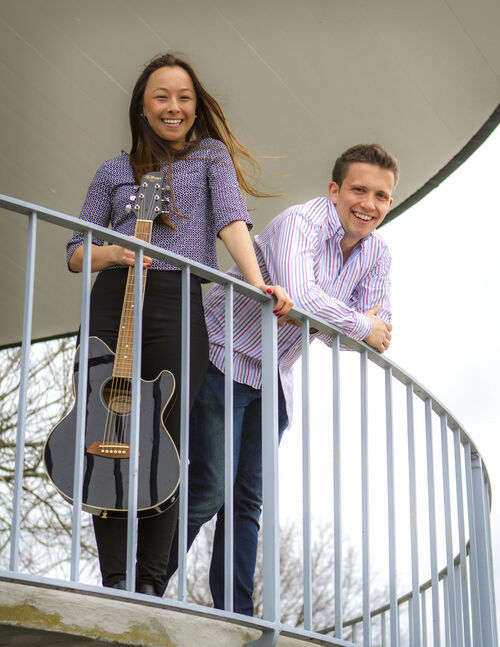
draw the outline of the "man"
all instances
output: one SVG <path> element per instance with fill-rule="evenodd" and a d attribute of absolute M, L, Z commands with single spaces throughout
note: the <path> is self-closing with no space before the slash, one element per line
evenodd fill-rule
<path fill-rule="evenodd" d="M 316 198 L 304 204 L 291 207 L 275 218 L 255 239 L 255 249 L 265 283 L 283 285 L 297 306 L 329 321 L 354 339 L 363 340 L 382 353 L 389 347 L 391 336 L 389 289 L 390 254 L 385 243 L 374 230 L 382 223 L 392 203 L 392 192 L 398 179 L 398 165 L 394 157 L 378 145 L 357 145 L 344 152 L 336 161 L 328 189 L 328 198 Z M 252 594 L 262 496 L 261 491 L 261 335 L 259 305 L 246 297 L 234 294 L 234 547 L 234 611 L 249 615 L 253 614 Z M 224 288 L 216 285 L 203 300 L 210 341 L 210 362 L 204 384 L 191 413 L 189 487 L 188 548 L 203 524 L 218 513 L 210 573 L 210 586 L 216 609 L 224 607 L 224 347 Z M 279 438 L 288 424 L 287 410 L 291 411 L 292 365 L 300 355 L 301 331 L 285 317 L 285 324 L 278 328 L 279 396 Z M 171 576 L 177 565 L 177 544 L 174 540 L 167 577 Z M 328 337 L 319 332 L 310 335 L 328 341 Z M 237 269 L 233 267 L 229 274 L 242 278 Z"/>

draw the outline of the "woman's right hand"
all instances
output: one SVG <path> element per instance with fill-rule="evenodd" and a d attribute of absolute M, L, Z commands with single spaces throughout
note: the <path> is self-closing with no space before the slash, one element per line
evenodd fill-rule
<path fill-rule="evenodd" d="M 111 265 L 134 266 L 135 264 L 135 252 L 127 248 L 116 245 L 109 245 L 108 247 L 111 251 L 112 256 L 112 260 Z M 152 261 L 151 257 L 144 255 L 143 258 L 143 268 L 150 267 Z"/>
<path fill-rule="evenodd" d="M 103 246 L 92 244 L 91 255 L 91 272 L 103 270 L 116 265 L 127 266 L 133 266 L 135 263 L 135 252 L 129 249 L 116 245 L 107 245 Z M 83 268 L 83 244 L 75 250 L 69 262 L 69 267 L 72 272 L 81 272 Z M 143 256 L 143 268 L 150 267 L 152 259 L 148 256 Z"/>
<path fill-rule="evenodd" d="M 276 316 L 281 316 L 287 314 L 294 304 L 294 302 L 283 287 L 278 285 L 262 285 L 264 286 L 259 286 L 261 290 L 268 294 L 272 294 L 276 299 L 276 304 L 273 311 Z"/>

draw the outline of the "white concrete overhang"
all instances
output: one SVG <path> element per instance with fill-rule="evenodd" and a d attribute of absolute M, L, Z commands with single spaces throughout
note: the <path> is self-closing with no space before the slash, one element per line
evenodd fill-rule
<path fill-rule="evenodd" d="M 263 162 L 265 183 L 283 193 L 285 198 L 250 201 L 256 232 L 285 207 L 325 193 L 334 159 L 347 147 L 358 142 L 381 142 L 400 160 L 401 176 L 391 217 L 398 215 L 458 167 L 500 121 L 500 75 L 500 4 L 495 0 L 350 1 L 316 0 L 111 0 L 2 0 L 0 11 L 2 66 L 0 192 L 77 216 L 91 178 L 101 162 L 129 148 L 128 103 L 132 86 L 143 64 L 157 53 L 173 50 L 191 60 L 205 84 L 223 106 L 236 133 Z M 33 338 L 40 339 L 75 331 L 79 322 L 80 278 L 67 272 L 64 252 L 68 233 L 41 223 L 38 230 Z M 27 218 L 2 211 L 0 244 L 2 316 L 0 346 L 18 343 L 22 334 Z M 228 267 L 228 258 L 222 255 L 221 268 Z"/>

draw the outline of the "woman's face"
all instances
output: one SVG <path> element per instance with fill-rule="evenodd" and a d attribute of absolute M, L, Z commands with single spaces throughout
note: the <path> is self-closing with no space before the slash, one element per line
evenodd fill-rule
<path fill-rule="evenodd" d="M 196 95 L 190 75 L 181 67 L 165 66 L 153 72 L 150 76 L 145 87 L 143 103 L 143 113 L 154 132 L 169 143 L 172 148 L 179 149 L 183 148 L 186 143 L 186 135 L 193 126 L 196 116 Z"/>

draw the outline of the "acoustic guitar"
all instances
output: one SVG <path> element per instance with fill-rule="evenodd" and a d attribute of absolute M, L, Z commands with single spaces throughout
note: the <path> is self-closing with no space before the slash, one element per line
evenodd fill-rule
<path fill-rule="evenodd" d="M 121 518 L 127 515 L 131 423 L 134 308 L 134 267 L 129 267 L 117 343 L 116 354 L 98 337 L 89 337 L 88 380 L 86 404 L 85 446 L 82 509 L 103 517 Z M 166 428 L 166 419 L 173 400 L 175 380 L 171 372 L 164 369 L 153 381 L 141 380 L 138 489 L 138 517 L 153 516 L 162 512 L 177 500 L 180 469 L 177 449 Z M 73 503 L 73 484 L 77 418 L 76 388 L 79 371 L 79 353 L 77 348 L 74 367 L 73 390 L 75 401 L 73 408 L 54 428 L 48 436 L 44 449 L 44 460 L 48 475 L 58 491 L 68 502 Z M 134 236 L 150 243 L 153 219 L 161 212 L 161 175 L 150 173 L 143 176 L 133 208 L 137 217 Z M 148 271 L 143 268 L 143 295 Z"/>

